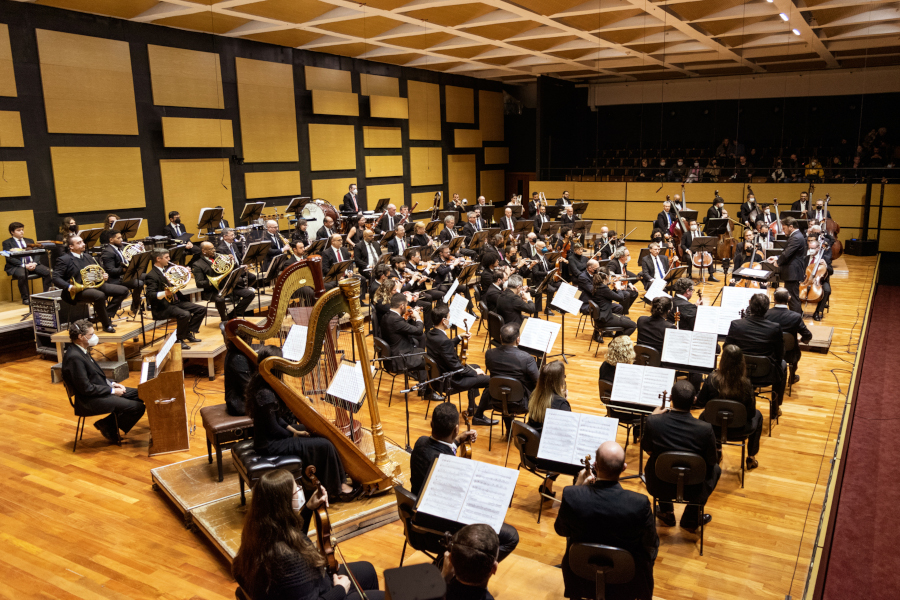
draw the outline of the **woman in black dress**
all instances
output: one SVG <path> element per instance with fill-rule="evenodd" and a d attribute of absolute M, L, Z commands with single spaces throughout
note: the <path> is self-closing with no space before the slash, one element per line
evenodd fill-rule
<path fill-rule="evenodd" d="M 671 298 L 667 296 L 659 296 L 653 299 L 650 309 L 651 315 L 639 317 L 637 321 L 637 344 L 647 346 L 656 349 L 661 355 L 665 338 L 665 330 L 676 327 L 674 323 L 668 321 L 666 317 L 671 310 L 672 304 Z"/>
<path fill-rule="evenodd" d="M 543 426 L 547 408 L 571 412 L 571 407 L 567 400 L 567 390 L 565 376 L 565 364 L 560 361 L 555 361 L 545 365 L 541 368 L 536 386 L 529 399 L 528 405 L 527 424 L 541 434 Z M 552 491 L 553 482 L 559 474 L 554 474 L 547 480 L 546 487 L 542 485 L 538 490 L 541 494 L 553 497 L 556 493 Z M 550 467 L 550 465 L 542 464 L 538 459 L 538 465 L 542 467 Z"/>
<path fill-rule="evenodd" d="M 636 323 L 623 315 L 624 309 L 621 303 L 625 302 L 625 294 L 609 288 L 610 273 L 601 267 L 594 275 L 593 284 L 593 294 L 591 300 L 599 306 L 599 318 L 594 324 L 595 328 L 610 327 L 621 327 L 622 331 L 615 335 L 630 336 L 637 327 Z M 595 333 L 595 339 L 599 341 L 598 333 Z"/>
<path fill-rule="evenodd" d="M 313 511 L 323 505 L 328 506 L 328 495 L 321 486 L 301 507 L 304 497 L 290 473 L 283 469 L 276 469 L 263 475 L 255 487 L 242 532 L 241 544 L 232 566 L 233 575 L 243 590 L 254 600 L 269 600 L 360 599 L 347 574 L 349 569 L 370 600 L 383 600 L 385 594 L 378 590 L 378 579 L 374 568 L 369 562 L 356 562 L 340 567 L 337 574 L 329 575 L 325 568 L 326 560 L 316 545 L 307 535 Z"/>

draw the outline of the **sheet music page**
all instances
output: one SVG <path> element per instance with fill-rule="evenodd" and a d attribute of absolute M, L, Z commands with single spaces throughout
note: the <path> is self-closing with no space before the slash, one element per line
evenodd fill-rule
<path fill-rule="evenodd" d="M 664 289 L 667 283 L 665 279 L 661 278 L 658 278 L 653 280 L 652 284 L 645 294 L 644 299 L 651 301 L 657 297 L 664 296 L 666 295 Z"/>
<path fill-rule="evenodd" d="M 572 441 L 577 435 L 582 414 L 548 408 L 545 413 L 543 429 L 540 438 L 540 442 L 537 457 L 543 459 L 570 464 L 574 456 Z"/>
<path fill-rule="evenodd" d="M 726 286 L 722 291 L 720 306 L 730 312 L 739 315 L 739 311 L 748 307 L 750 298 L 754 295 L 759 293 L 766 294 L 763 290 L 751 288 L 742 288 Z"/>
<path fill-rule="evenodd" d="M 561 329 L 561 324 L 536 318 L 527 318 L 520 334 L 520 345 L 543 352 L 549 352 L 554 347 L 556 339 Z"/>
<path fill-rule="evenodd" d="M 156 361 L 157 370 L 162 369 L 176 340 L 176 333 L 173 332 L 165 342 L 157 356 Z"/>
<path fill-rule="evenodd" d="M 643 381 L 641 389 L 639 402 L 644 404 L 661 406 L 661 400 L 659 396 L 662 392 L 671 392 L 674 381 L 676 370 L 645 366 Z"/>
<path fill-rule="evenodd" d="M 616 366 L 615 376 L 610 397 L 610 402 L 621 402 L 634 403 L 639 402 L 641 388 L 643 381 L 643 366 L 619 363 Z"/>
<path fill-rule="evenodd" d="M 721 311 L 721 307 L 717 306 L 708 306 L 702 305 L 697 307 L 697 313 L 694 326 L 694 332 L 719 333 L 720 328 L 719 323 L 719 315 Z M 726 329 L 725 334 L 728 334 Z"/>
<path fill-rule="evenodd" d="M 418 500 L 417 511 L 460 523 L 460 515 L 473 478 L 478 467 L 482 463 L 449 455 L 438 455 L 430 475 Z"/>
<path fill-rule="evenodd" d="M 688 365 L 692 364 L 691 359 L 692 331 L 671 329 L 666 329 L 663 348 L 661 356 L 661 361 L 667 363 Z"/>
<path fill-rule="evenodd" d="M 475 462 L 477 469 L 471 483 L 467 496 L 460 512 L 458 522 L 465 524 L 485 523 L 489 525 L 499 534 L 514 491 L 518 476 L 518 470 L 482 462 Z M 457 458 L 457 460 L 469 460 L 467 459 Z"/>
<path fill-rule="evenodd" d="M 582 304 L 581 300 L 577 298 L 578 291 L 577 287 L 571 285 L 565 282 L 560 282 L 559 288 L 554 295 L 552 305 L 561 309 L 570 314 L 578 314 L 581 308 Z"/>
<path fill-rule="evenodd" d="M 459 285 L 459 280 L 455 279 L 451 285 L 451 286 L 443 298 L 443 303 L 448 304 L 451 297 L 452 297 Z"/>
<path fill-rule="evenodd" d="M 308 327 L 294 324 L 291 328 L 282 348 L 283 358 L 293 361 L 300 361 L 304 353 L 307 339 Z"/>
<path fill-rule="evenodd" d="M 690 352 L 690 365 L 706 368 L 715 368 L 715 362 L 717 343 L 717 335 L 713 333 L 699 332 L 694 331 L 692 336 Z"/>
<path fill-rule="evenodd" d="M 451 324 L 456 326 L 463 331 L 467 330 L 471 331 L 473 324 L 477 320 L 475 316 L 466 312 L 468 301 L 461 295 L 454 295 L 449 307 L 449 320 Z"/>
<path fill-rule="evenodd" d="M 768 271 L 762 269 L 744 268 L 740 270 L 743 274 L 760 277 L 765 277 L 768 275 Z"/>
<path fill-rule="evenodd" d="M 580 414 L 581 418 L 577 436 L 574 446 L 571 464 L 581 464 L 581 459 L 588 454 L 593 457 L 598 447 L 606 441 L 615 441 L 618 423 L 618 419 L 589 414 Z"/>
<path fill-rule="evenodd" d="M 358 360 L 354 365 L 342 362 L 339 366 L 326 393 L 346 401 L 352 404 L 359 404 L 365 394 L 365 383 L 361 364 Z"/>

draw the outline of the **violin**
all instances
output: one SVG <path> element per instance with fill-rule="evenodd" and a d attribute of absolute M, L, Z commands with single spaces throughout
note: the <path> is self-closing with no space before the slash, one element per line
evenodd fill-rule
<path fill-rule="evenodd" d="M 321 552 L 326 560 L 326 564 L 329 574 L 333 575 L 338 572 L 339 566 L 335 554 L 335 542 L 327 509 L 324 503 L 312 513 L 315 523 L 317 543 Z M 308 465 L 305 470 L 306 476 L 317 490 L 322 487 L 320 482 L 315 474 L 316 470 L 315 465 Z"/>
<path fill-rule="evenodd" d="M 802 302 L 818 302 L 822 299 L 824 291 L 823 286 L 824 279 L 827 275 L 827 271 L 828 267 L 827 263 L 823 258 L 825 248 L 820 239 L 820 245 L 816 255 L 816 259 L 806 267 L 806 272 L 804 281 L 800 285 L 800 292 L 799 297 Z"/>
<path fill-rule="evenodd" d="M 467 356 L 469 344 L 468 332 L 469 333 L 468 327 L 466 324 L 465 330 L 466 336 L 461 336 L 460 357 L 461 365 L 465 366 L 467 362 Z M 468 421 L 467 426 L 468 428 Z"/>
<path fill-rule="evenodd" d="M 471 459 L 472 457 L 472 444 L 467 437 L 465 441 L 460 445 L 459 454 L 458 456 L 462 458 Z M 462 415 L 466 427 L 466 431 L 470 431 L 470 424 L 468 414 L 467 412 L 463 412 Z"/>

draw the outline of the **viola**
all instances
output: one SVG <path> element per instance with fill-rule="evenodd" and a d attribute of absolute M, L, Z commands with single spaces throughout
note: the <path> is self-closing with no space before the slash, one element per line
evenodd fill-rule
<path fill-rule="evenodd" d="M 338 573 L 339 565 L 335 555 L 335 543 L 327 508 L 324 503 L 312 513 L 315 523 L 317 543 L 319 548 L 326 560 L 326 565 L 330 575 Z M 307 477 L 317 490 L 322 486 L 315 474 L 316 470 L 314 465 L 310 465 L 306 467 L 305 473 Z"/>
<path fill-rule="evenodd" d="M 466 437 L 466 441 L 463 442 L 460 447 L 459 457 L 468 459 L 472 459 L 472 443 Z M 466 431 L 470 431 L 470 424 L 468 414 L 467 412 L 463 412 L 462 415 L 466 427 Z"/>

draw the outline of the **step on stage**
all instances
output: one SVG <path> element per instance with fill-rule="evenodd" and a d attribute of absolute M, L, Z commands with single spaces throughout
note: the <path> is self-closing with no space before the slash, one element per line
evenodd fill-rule
<path fill-rule="evenodd" d="M 203 456 L 152 469 L 151 474 L 154 489 L 162 492 L 182 515 L 186 528 L 199 530 L 228 561 L 232 561 L 239 547 L 244 518 L 252 496 L 252 491 L 246 490 L 247 506 L 241 506 L 239 479 L 228 452 L 223 460 L 224 480 L 219 483 L 216 464 Z M 334 503 L 329 509 L 333 530 L 338 542 L 348 539 L 398 520 L 395 495 L 391 491 L 374 497 L 362 497 L 350 503 Z M 386 440 L 388 455 L 395 462 L 401 465 L 401 485 L 408 486 L 409 476 L 409 455 L 405 450 Z"/>

